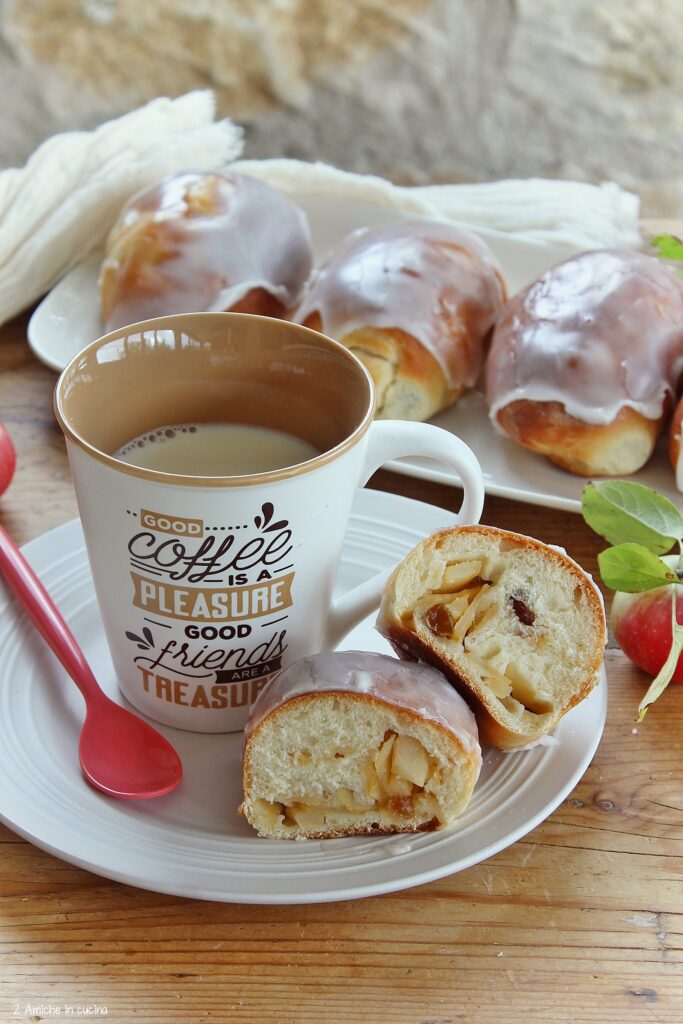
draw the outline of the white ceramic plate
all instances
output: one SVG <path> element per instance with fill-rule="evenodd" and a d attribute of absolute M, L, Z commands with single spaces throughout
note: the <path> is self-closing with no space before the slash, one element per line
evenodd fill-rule
<path fill-rule="evenodd" d="M 76 757 L 82 710 L 81 695 L 0 586 L 0 818 L 19 834 L 59 857 L 107 877 L 144 888 L 183 896 L 230 902 L 289 904 L 347 899 L 393 891 L 436 879 L 480 862 L 520 838 L 551 813 L 569 793 L 589 765 L 602 734 L 606 711 L 606 680 L 563 719 L 555 733 L 558 743 L 512 754 L 488 750 L 472 802 L 460 819 L 446 831 L 414 836 L 369 837 L 303 842 L 259 840 L 236 811 L 241 798 L 241 735 L 198 735 L 160 727 L 182 756 L 185 774 L 180 790 L 155 801 L 128 802 L 109 799 L 89 787 L 82 778 Z M 441 509 L 380 492 L 358 491 L 342 556 L 338 587 L 341 593 L 403 557 L 428 532 L 451 523 L 453 516 Z M 106 691 L 120 700 L 97 608 L 79 522 L 73 521 L 28 544 L 24 550 L 60 607 Z M 389 651 L 368 620 L 348 636 L 343 647 Z"/>
<path fill-rule="evenodd" d="M 580 499 L 584 481 L 554 467 L 543 458 L 521 448 L 493 431 L 483 398 L 479 393 L 472 393 L 434 419 L 435 423 L 463 438 L 475 452 L 482 466 L 488 493 L 575 512 L 580 512 Z M 35 310 L 28 327 L 29 343 L 37 356 L 50 367 L 61 370 L 82 347 L 104 333 L 100 317 L 97 278 L 102 257 L 97 254 L 67 274 Z M 303 208 L 310 222 L 317 262 L 350 231 L 360 226 L 384 223 L 415 216 L 390 206 L 361 199 L 309 194 L 290 190 L 287 194 Z M 481 229 L 477 232 L 491 247 L 503 264 L 512 294 L 573 252 L 569 247 L 521 240 L 492 230 Z M 663 443 L 650 463 L 633 478 L 666 494 L 676 502 L 680 497 Z M 448 484 L 459 483 L 453 472 L 430 460 L 415 458 L 391 464 L 396 471 Z"/>

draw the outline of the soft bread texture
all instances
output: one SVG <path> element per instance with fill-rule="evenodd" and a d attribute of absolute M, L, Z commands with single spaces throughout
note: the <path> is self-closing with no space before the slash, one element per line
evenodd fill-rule
<path fill-rule="evenodd" d="M 670 412 L 683 372 L 683 281 L 658 259 L 637 251 L 602 250 L 578 254 L 554 267 L 510 300 L 495 326 L 486 367 L 486 392 L 492 424 L 519 444 L 541 454 L 565 470 L 583 476 L 612 476 L 634 474 L 650 457 Z"/>
<path fill-rule="evenodd" d="M 501 267 L 487 246 L 474 234 L 443 222 L 406 221 L 355 231 L 342 241 L 310 278 L 294 319 L 328 335 L 350 348 L 366 366 L 374 379 L 377 396 L 376 417 L 424 420 L 449 405 L 478 380 L 492 327 L 503 307 L 507 293 Z"/>
<path fill-rule="evenodd" d="M 429 666 L 406 664 L 387 656 L 362 652 L 337 652 L 314 656 L 295 663 L 272 680 L 257 699 L 246 728 L 243 762 L 244 799 L 240 810 L 260 836 L 281 839 L 328 838 L 361 834 L 430 831 L 449 825 L 469 803 L 480 768 L 481 756 L 475 720 L 463 701 L 441 675 Z"/>
<path fill-rule="evenodd" d="M 441 530 L 420 543 L 394 571 L 385 588 L 377 626 L 401 656 L 422 659 L 438 667 L 468 700 L 475 712 L 482 741 L 507 750 L 536 742 L 553 730 L 563 715 L 588 695 L 598 681 L 607 636 L 602 598 L 588 575 L 562 551 L 521 535 L 481 525 Z"/>

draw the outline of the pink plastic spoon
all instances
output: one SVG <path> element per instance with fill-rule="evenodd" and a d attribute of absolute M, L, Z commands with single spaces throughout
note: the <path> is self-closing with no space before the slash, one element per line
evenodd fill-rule
<path fill-rule="evenodd" d="M 86 714 L 79 741 L 79 756 L 82 773 L 91 785 L 109 795 L 124 799 L 139 799 L 160 796 L 175 789 L 182 780 L 182 766 L 177 752 L 163 736 L 145 722 L 107 697 L 98 684 L 82 652 L 54 603 L 26 560 L 4 529 L 0 525 L 0 571 L 36 627 L 80 690 L 85 700 Z M 1 481 L 6 487 L 10 480 Z"/>

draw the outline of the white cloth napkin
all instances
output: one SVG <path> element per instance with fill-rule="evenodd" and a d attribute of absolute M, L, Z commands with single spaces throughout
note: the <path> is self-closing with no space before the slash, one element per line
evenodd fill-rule
<path fill-rule="evenodd" d="M 161 98 L 89 132 L 70 132 L 51 137 L 36 150 L 23 168 L 0 171 L 0 323 L 4 322 L 49 290 L 64 273 L 95 248 L 102 245 L 124 202 L 139 189 L 172 172 L 190 169 L 206 170 L 222 166 L 241 154 L 242 130 L 228 120 L 215 122 L 215 101 L 212 91 L 197 91 L 175 99 Z"/>
<path fill-rule="evenodd" d="M 234 169 L 261 178 L 294 198 L 297 192 L 362 199 L 412 213 L 509 234 L 529 241 L 554 243 L 576 249 L 638 247 L 642 241 L 638 228 L 639 198 L 611 182 L 594 185 L 580 182 L 540 179 L 510 180 L 479 184 L 400 187 L 380 177 L 350 173 L 322 163 L 308 163 L 287 159 L 241 160 L 233 165 Z"/>

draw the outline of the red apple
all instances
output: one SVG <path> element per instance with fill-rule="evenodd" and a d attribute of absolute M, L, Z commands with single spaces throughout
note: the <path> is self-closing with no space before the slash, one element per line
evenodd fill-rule
<path fill-rule="evenodd" d="M 0 495 L 6 490 L 10 483 L 14 474 L 16 459 L 14 447 L 9 434 L 1 422 L 0 425 Z"/>
<path fill-rule="evenodd" d="M 673 594 L 676 590 L 676 620 L 683 626 L 683 585 L 669 585 L 636 594 L 616 592 L 612 604 L 610 622 L 616 639 L 624 654 L 639 667 L 652 676 L 656 676 L 668 656 L 672 641 L 672 629 L 671 616 Z M 672 678 L 677 682 L 683 682 L 683 653 L 678 662 Z M 666 556 L 662 559 L 672 568 L 678 568 L 679 556 Z"/>

